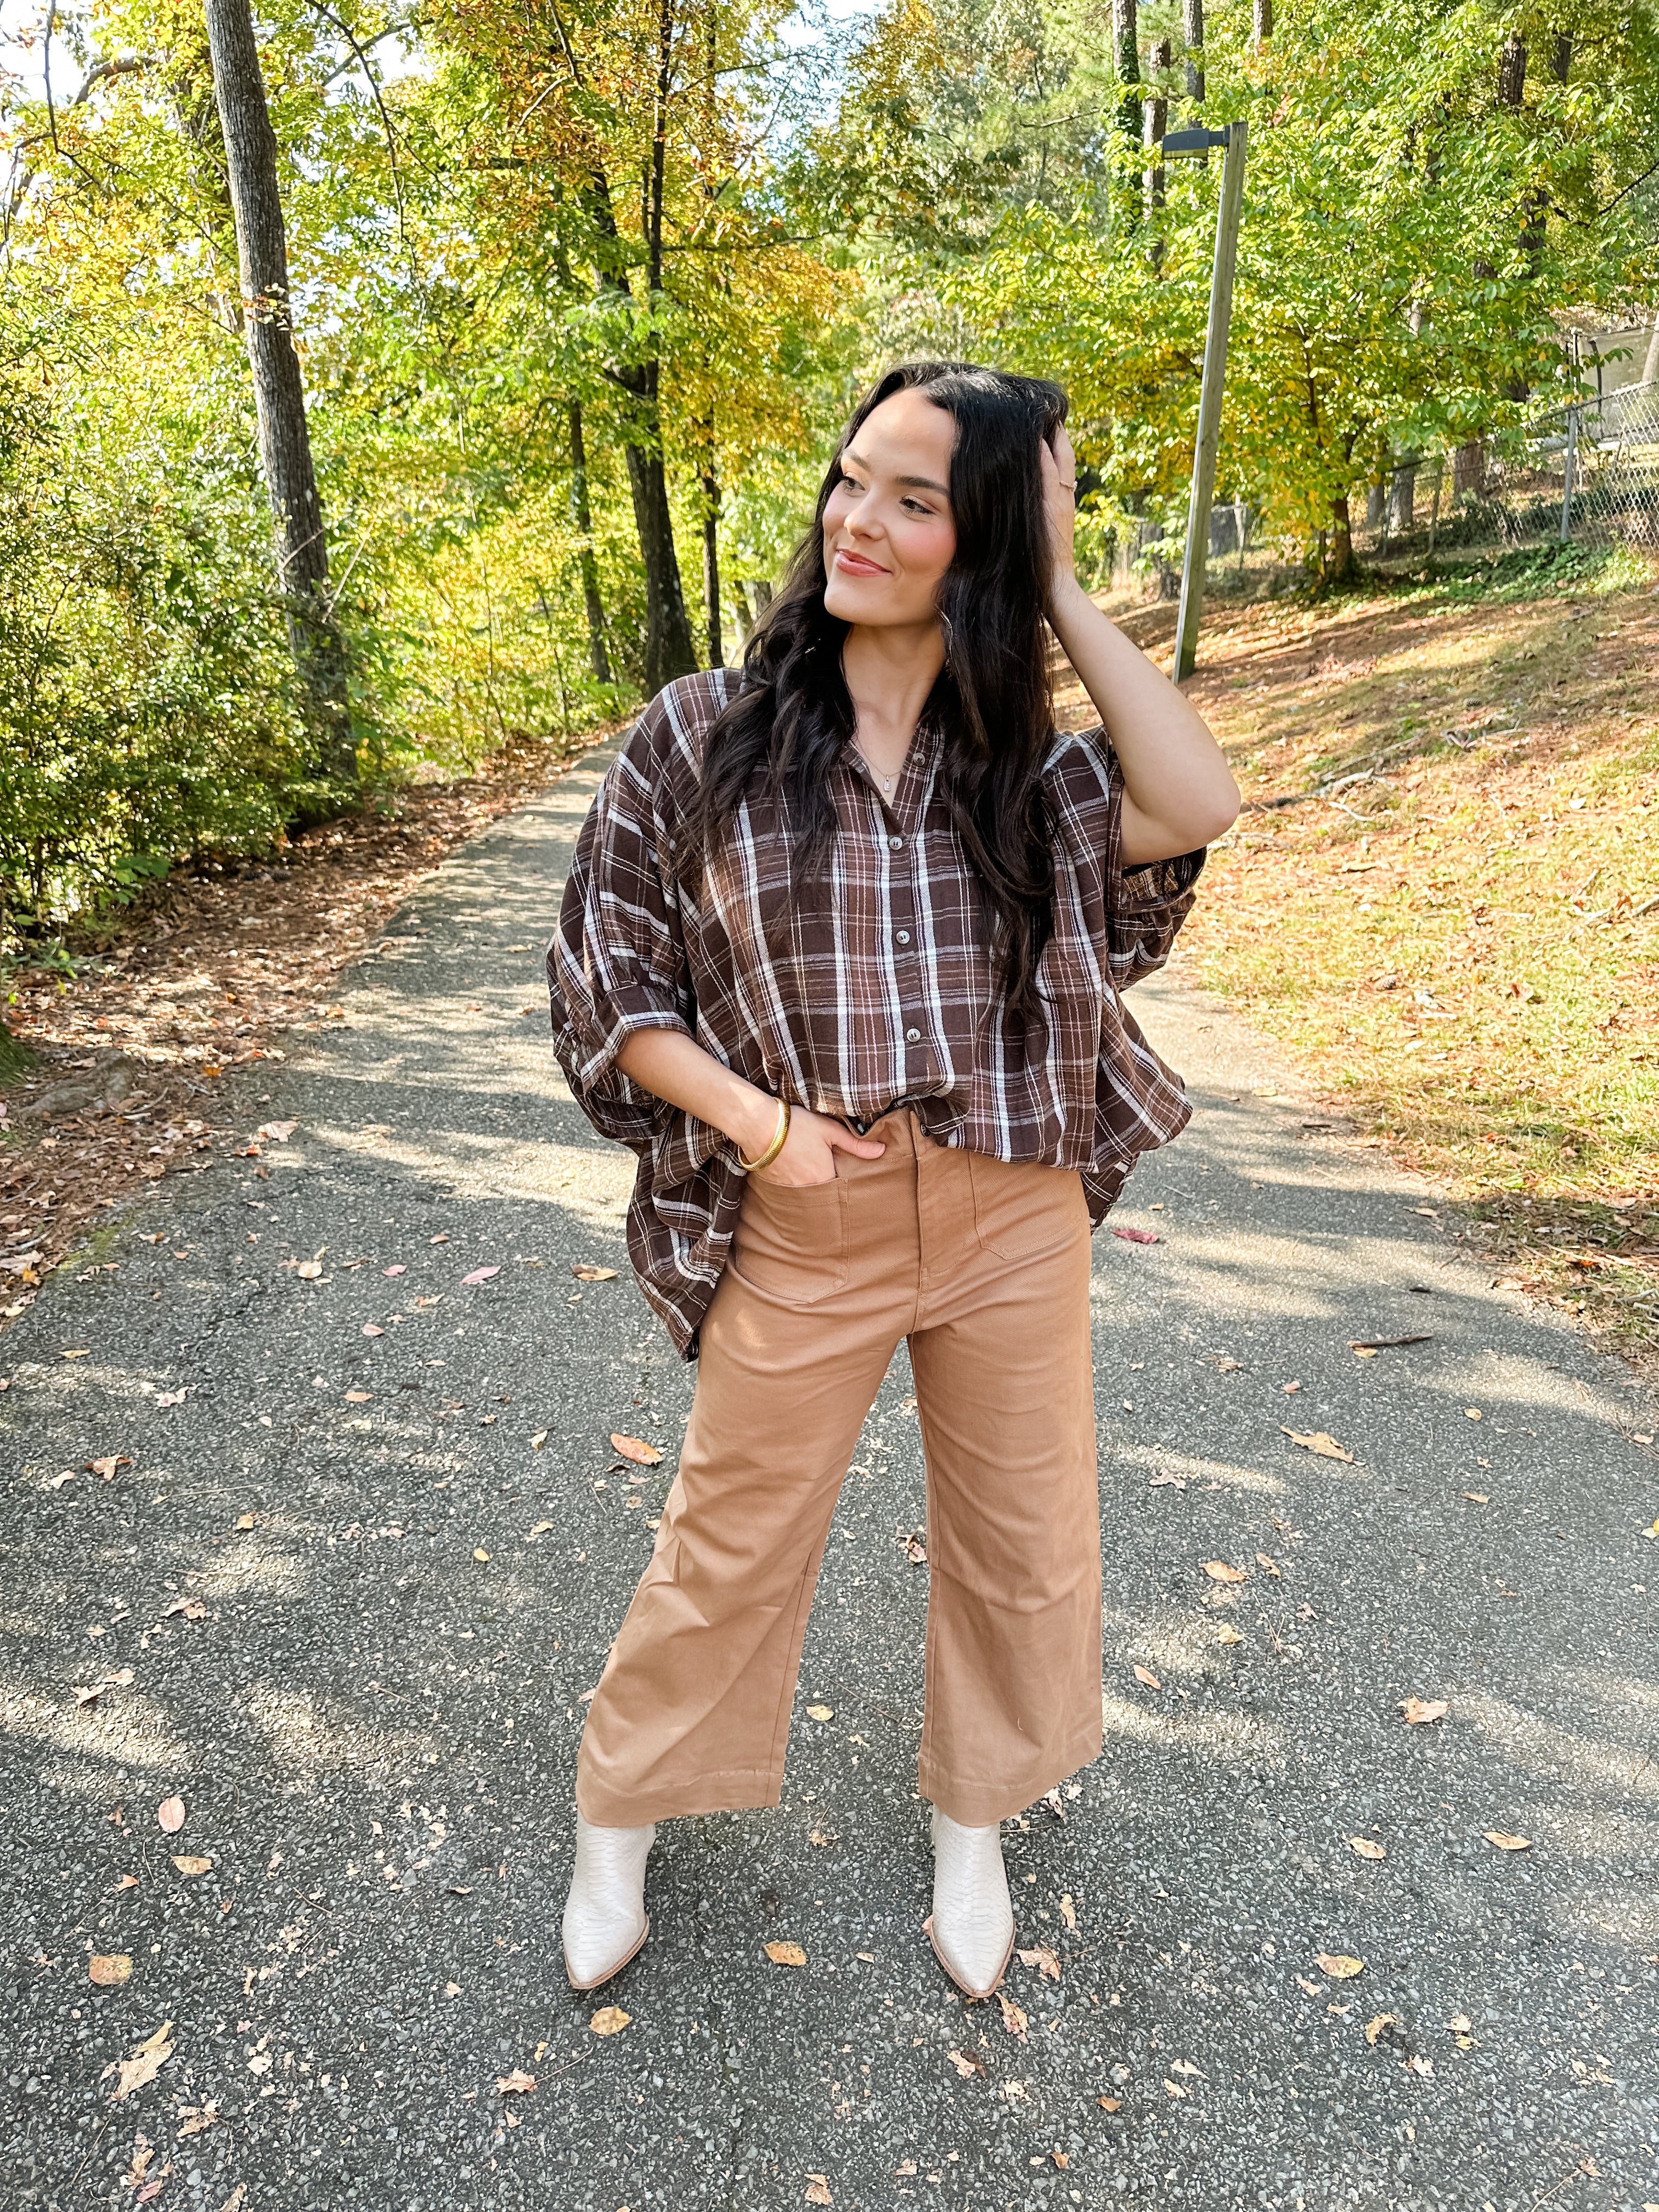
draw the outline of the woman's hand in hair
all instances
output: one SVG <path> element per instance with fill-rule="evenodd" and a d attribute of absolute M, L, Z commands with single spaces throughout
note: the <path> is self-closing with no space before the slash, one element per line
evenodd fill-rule
<path fill-rule="evenodd" d="M 837 1180 L 836 1154 L 840 1151 L 866 1160 L 880 1157 L 885 1148 L 882 1144 L 858 1137 L 841 1121 L 798 1108 L 792 1111 L 788 1139 L 776 1158 L 766 1169 L 754 1172 L 753 1180 L 786 1187 L 809 1187 Z"/>
<path fill-rule="evenodd" d="M 1039 454 L 1046 513 L 1053 554 L 1050 589 L 1055 589 L 1074 577 L 1074 551 L 1076 458 L 1064 424 L 1057 428 L 1052 447 L 1045 439 L 1039 441 Z"/>

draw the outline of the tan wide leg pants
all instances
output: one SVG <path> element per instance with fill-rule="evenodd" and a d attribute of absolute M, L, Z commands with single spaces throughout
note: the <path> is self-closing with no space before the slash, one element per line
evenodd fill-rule
<path fill-rule="evenodd" d="M 837 1155 L 838 1180 L 805 1189 L 749 1181 L 733 1252 L 703 1325 L 693 1411 L 655 1545 L 590 1707 L 578 1763 L 578 1808 L 594 1825 L 634 1826 L 678 1815 L 778 1803 L 804 1631 L 836 1499 L 860 1431 L 901 1337 L 908 1339 L 926 1455 L 929 1590 L 920 1791 L 961 1824 L 980 1826 L 1014 1814 L 1102 1749 L 1100 1543 L 1088 1292 L 1091 1238 L 1078 1176 L 939 1146 L 902 1109 L 871 1129 L 887 1149 L 875 1162 Z"/>

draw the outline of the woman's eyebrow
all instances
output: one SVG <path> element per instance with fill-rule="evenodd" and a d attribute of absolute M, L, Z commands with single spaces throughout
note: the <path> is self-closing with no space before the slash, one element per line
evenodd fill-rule
<path fill-rule="evenodd" d="M 893 478 L 894 482 L 905 486 L 928 489 L 948 498 L 948 487 L 921 476 L 902 475 Z M 844 459 L 862 470 L 870 472 L 870 463 L 854 449 L 846 448 Z"/>

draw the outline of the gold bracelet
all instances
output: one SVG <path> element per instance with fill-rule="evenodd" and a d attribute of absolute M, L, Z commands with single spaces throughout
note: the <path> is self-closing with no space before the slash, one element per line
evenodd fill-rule
<path fill-rule="evenodd" d="M 752 1160 L 744 1158 L 740 1152 L 738 1156 L 738 1164 L 746 1171 L 752 1172 L 768 1167 L 780 1154 L 788 1137 L 791 1109 L 787 1100 L 780 1099 L 778 1125 L 772 1142 L 762 1155 Z"/>

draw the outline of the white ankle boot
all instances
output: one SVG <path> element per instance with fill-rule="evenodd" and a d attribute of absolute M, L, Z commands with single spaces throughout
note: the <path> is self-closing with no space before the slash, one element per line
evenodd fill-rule
<path fill-rule="evenodd" d="M 931 1820 L 935 1861 L 933 1913 L 924 1924 L 939 1961 L 951 1979 L 971 1998 L 988 1997 L 1000 1984 L 1014 1945 L 1014 1921 L 1001 1851 L 1000 1823 L 982 1827 L 963 1827 L 934 1807 Z"/>
<path fill-rule="evenodd" d="M 590 1825 L 577 1814 L 574 1868 L 561 1927 L 567 1976 L 574 1988 L 586 1990 L 610 1978 L 638 1953 L 650 1932 L 642 1902 L 647 1858 L 656 1833 L 654 1824 L 634 1827 L 603 1827 Z"/>

